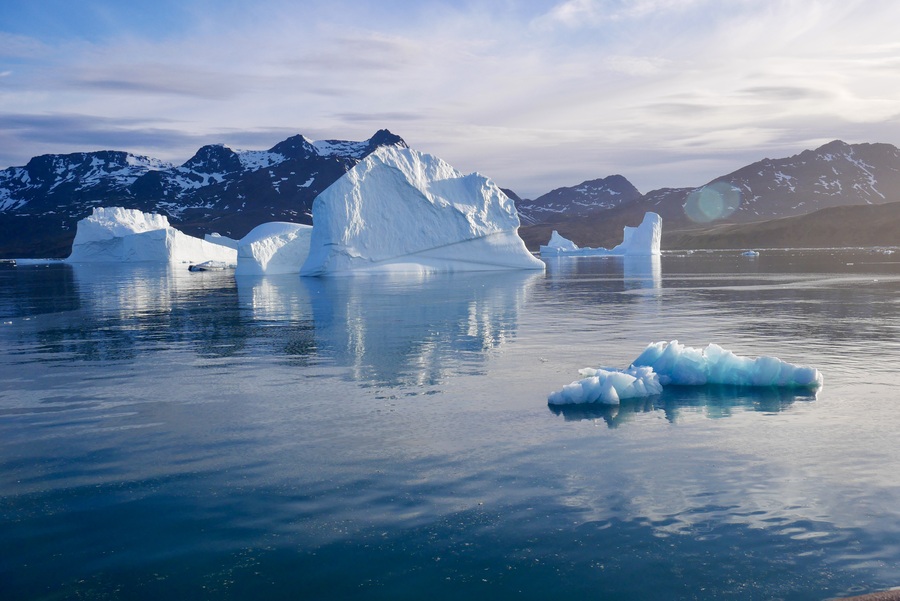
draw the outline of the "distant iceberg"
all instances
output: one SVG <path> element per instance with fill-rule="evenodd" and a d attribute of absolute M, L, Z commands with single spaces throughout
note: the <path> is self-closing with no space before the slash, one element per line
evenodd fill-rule
<path fill-rule="evenodd" d="M 308 225 L 284 222 L 269 222 L 257 226 L 238 242 L 236 275 L 297 274 L 307 259 L 313 227 Z"/>
<path fill-rule="evenodd" d="M 556 249 L 560 251 L 576 251 L 581 250 L 575 243 L 559 234 L 557 230 L 553 230 L 551 236 L 550 240 L 546 246 L 542 246 L 541 248 Z"/>
<path fill-rule="evenodd" d="M 794 365 L 773 357 L 764 356 L 753 359 L 736 355 L 715 344 L 710 344 L 704 349 L 691 348 L 674 341 L 652 343 L 625 371 L 612 368 L 583 369 L 578 372 L 585 378 L 564 386 L 562 390 L 551 393 L 548 398 L 548 404 L 556 405 L 592 403 L 619 404 L 621 399 L 650 396 L 661 393 L 665 385 L 688 385 L 699 386 L 711 384 L 745 387 L 762 387 L 816 390 L 823 385 L 823 375 L 812 367 Z"/>
<path fill-rule="evenodd" d="M 342 275 L 363 272 L 414 272 L 418 273 L 523 269 L 544 270 L 544 263 L 531 255 L 518 235 L 519 219 L 513 202 L 489 179 L 476 173 L 464 175 L 439 158 L 410 149 L 381 146 L 318 196 L 313 205 L 313 223 L 309 255 L 300 272 L 303 276 Z"/>
<path fill-rule="evenodd" d="M 71 263 L 150 262 L 175 264 L 182 263 L 200 263 L 208 261 L 221 261 L 231 265 L 236 264 L 237 254 L 234 249 L 187 235 L 171 227 L 166 216 L 117 207 L 94 208 L 91 215 L 79 221 L 71 253 L 66 261 Z"/>
<path fill-rule="evenodd" d="M 623 234 L 623 242 L 612 249 L 598 248 L 581 248 L 554 230 L 547 245 L 541 245 L 540 250 L 541 256 L 657 256 L 661 254 L 661 243 L 662 219 L 657 213 L 647 212 L 639 226 L 635 227 L 625 226 Z"/>

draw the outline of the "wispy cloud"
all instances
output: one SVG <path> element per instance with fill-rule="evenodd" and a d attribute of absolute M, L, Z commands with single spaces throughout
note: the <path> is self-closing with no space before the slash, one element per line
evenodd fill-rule
<path fill-rule="evenodd" d="M 191 69 L 169 64 L 137 63 L 128 65 L 108 65 L 101 68 L 89 67 L 77 73 L 66 82 L 69 86 L 91 90 L 98 92 L 168 95 L 182 95 L 201 99 L 220 100 L 234 97 L 247 88 L 254 76 L 238 73 L 226 73 L 216 70 Z"/>

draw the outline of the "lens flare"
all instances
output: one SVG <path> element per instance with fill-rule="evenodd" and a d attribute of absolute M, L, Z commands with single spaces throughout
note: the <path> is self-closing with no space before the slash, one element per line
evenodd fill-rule
<path fill-rule="evenodd" d="M 741 191 L 727 182 L 716 182 L 691 192 L 684 205 L 685 214 L 693 221 L 699 223 L 708 223 L 720 219 L 726 218 L 732 214 L 739 208 L 741 201 Z"/>

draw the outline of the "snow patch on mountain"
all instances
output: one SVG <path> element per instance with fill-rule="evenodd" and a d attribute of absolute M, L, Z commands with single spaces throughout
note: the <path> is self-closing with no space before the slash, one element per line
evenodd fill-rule
<path fill-rule="evenodd" d="M 287 160 L 285 156 L 279 153 L 269 151 L 247 150 L 236 151 L 239 160 L 243 168 L 248 171 L 254 171 L 275 166 L 280 164 Z"/>
<path fill-rule="evenodd" d="M 312 141 L 312 145 L 319 155 L 327 157 L 334 156 L 349 156 L 355 158 L 361 158 L 364 154 L 368 146 L 368 142 L 360 142 L 329 140 Z"/>

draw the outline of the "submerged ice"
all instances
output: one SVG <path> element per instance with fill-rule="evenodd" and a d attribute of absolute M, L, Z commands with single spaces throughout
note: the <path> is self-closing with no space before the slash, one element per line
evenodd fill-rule
<path fill-rule="evenodd" d="M 621 399 L 650 396 L 661 393 L 664 385 L 704 385 L 711 384 L 756 387 L 819 389 L 823 383 L 823 375 L 815 368 L 791 364 L 775 357 L 763 356 L 755 358 L 740 356 L 713 343 L 702 349 L 693 348 L 674 341 L 651 343 L 626 370 L 604 368 L 579 370 L 584 379 L 576 381 L 549 395 L 548 403 L 552 405 L 591 403 L 618 404 Z"/>
<path fill-rule="evenodd" d="M 657 256 L 661 254 L 661 242 L 662 220 L 658 214 L 651 212 L 647 212 L 639 226 L 635 227 L 628 226 L 624 227 L 622 243 L 611 249 L 599 248 L 580 248 L 573 242 L 567 239 L 554 230 L 547 245 L 541 245 L 540 250 L 541 256 Z"/>
<path fill-rule="evenodd" d="M 441 272 L 522 269 L 542 270 L 545 264 L 531 255 L 518 235 L 519 219 L 513 202 L 489 179 L 476 173 L 464 175 L 439 158 L 410 149 L 381 146 L 318 196 L 313 205 L 313 223 L 309 255 L 301 270 L 301 276 L 336 275 L 363 272 Z"/>
<path fill-rule="evenodd" d="M 219 261 L 233 265 L 236 261 L 236 250 L 190 236 L 171 227 L 166 216 L 117 207 L 96 207 L 91 215 L 79 221 L 68 262 L 124 262 L 199 263 L 209 261 Z"/>

